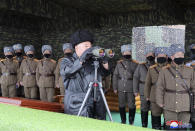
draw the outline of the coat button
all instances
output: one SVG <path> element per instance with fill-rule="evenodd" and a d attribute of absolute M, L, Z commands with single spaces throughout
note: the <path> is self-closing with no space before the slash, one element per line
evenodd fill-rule
<path fill-rule="evenodd" d="M 176 105 L 178 103 L 176 100 Z"/>
<path fill-rule="evenodd" d="M 176 85 L 177 86 L 178 86 L 177 82 Z"/>
<path fill-rule="evenodd" d="M 177 110 L 176 111 L 177 113 Z"/>

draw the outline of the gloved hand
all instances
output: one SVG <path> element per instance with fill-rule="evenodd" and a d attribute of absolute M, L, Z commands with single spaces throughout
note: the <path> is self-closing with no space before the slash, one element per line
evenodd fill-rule
<path fill-rule="evenodd" d="M 90 59 L 88 58 L 92 56 L 92 52 L 93 48 L 90 48 L 88 49 L 84 52 L 83 53 L 80 58 L 80 62 L 82 62 L 82 63 L 86 61 L 84 60 Z"/>

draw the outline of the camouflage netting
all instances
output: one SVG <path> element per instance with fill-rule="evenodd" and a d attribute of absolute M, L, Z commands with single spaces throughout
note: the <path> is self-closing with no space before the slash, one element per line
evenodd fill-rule
<path fill-rule="evenodd" d="M 81 28 L 86 28 L 93 32 L 95 37 L 95 45 L 99 45 L 106 48 L 113 48 L 116 54 L 114 62 L 120 58 L 120 46 L 123 44 L 131 43 L 132 39 L 132 29 L 133 27 L 161 25 L 174 25 L 181 24 L 186 25 L 186 37 L 185 39 L 187 52 L 187 56 L 189 56 L 189 52 L 188 45 L 195 42 L 195 35 L 193 35 L 195 32 L 195 12 L 192 6 L 186 5 L 185 9 L 181 6 L 174 6 L 178 4 L 176 4 L 171 0 L 167 0 L 160 3 L 150 2 L 146 4 L 151 4 L 150 6 L 144 5 L 142 9 L 137 8 L 139 3 L 135 3 L 135 7 L 131 7 L 132 11 L 128 9 L 128 12 L 123 11 L 118 13 L 112 8 L 113 12 L 106 12 L 102 11 L 99 13 L 97 8 L 96 12 L 89 12 L 82 8 L 75 8 L 63 6 L 52 1 L 40 0 L 27 1 L 25 0 L 20 1 L 16 0 L 0 0 L 0 50 L 2 51 L 3 46 L 13 44 L 18 42 L 24 44 L 34 44 L 36 48 L 37 56 L 39 58 L 41 58 L 41 54 L 40 49 L 41 45 L 46 43 L 51 44 L 54 48 L 54 58 L 57 59 L 63 56 L 62 51 L 62 44 L 65 42 L 69 42 L 70 35 L 77 30 Z"/>
<path fill-rule="evenodd" d="M 146 48 L 150 46 L 150 48 L 161 47 L 168 47 L 172 45 L 173 44 L 179 44 L 185 46 L 185 26 L 183 25 L 174 25 L 170 26 L 154 26 L 138 27 L 134 27 L 132 31 L 132 53 L 133 59 L 141 63 L 141 62 L 145 62 L 145 60 Z"/>

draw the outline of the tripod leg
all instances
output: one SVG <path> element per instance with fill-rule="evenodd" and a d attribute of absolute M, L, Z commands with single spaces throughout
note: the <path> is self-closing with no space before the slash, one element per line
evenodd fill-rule
<path fill-rule="evenodd" d="M 104 95 L 104 93 L 102 87 L 98 88 L 100 89 L 101 95 L 103 99 L 104 103 L 106 107 L 106 109 L 110 119 L 110 121 L 113 121 L 112 118 L 108 105 L 106 101 L 106 99 Z"/>
<path fill-rule="evenodd" d="M 85 106 L 86 102 L 91 91 L 92 87 L 90 86 L 86 94 L 83 102 L 80 108 L 77 116 L 80 116 L 81 112 L 82 111 L 84 106 Z"/>

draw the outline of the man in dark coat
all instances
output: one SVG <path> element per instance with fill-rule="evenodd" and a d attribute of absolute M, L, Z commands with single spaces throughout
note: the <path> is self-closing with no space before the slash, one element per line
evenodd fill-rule
<path fill-rule="evenodd" d="M 92 50 L 94 49 L 92 46 L 93 41 L 93 37 L 91 33 L 86 30 L 80 30 L 76 32 L 71 36 L 71 44 L 72 42 L 74 49 L 75 47 L 75 52 L 72 57 L 64 58 L 61 63 L 60 69 L 60 73 L 62 76 L 64 80 L 64 86 L 66 90 L 65 92 L 64 105 L 65 109 L 65 113 L 75 115 L 77 115 L 82 104 L 85 96 L 89 87 L 90 82 L 94 82 L 95 69 L 93 64 L 93 60 L 90 54 L 92 54 Z M 93 99 L 93 94 L 94 90 L 92 90 L 90 95 L 81 113 L 82 116 L 93 118 L 102 119 L 98 117 L 97 117 L 100 112 L 101 114 L 101 112 L 98 107 L 98 102 L 103 102 L 100 93 L 99 89 L 97 89 L 97 98 L 95 102 Z M 108 63 L 105 59 L 100 63 L 97 74 L 97 80 L 101 82 L 103 76 L 109 75 L 109 68 Z"/>

